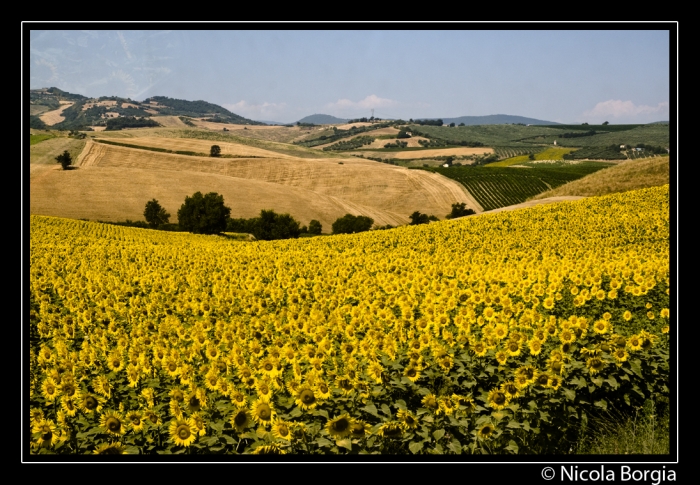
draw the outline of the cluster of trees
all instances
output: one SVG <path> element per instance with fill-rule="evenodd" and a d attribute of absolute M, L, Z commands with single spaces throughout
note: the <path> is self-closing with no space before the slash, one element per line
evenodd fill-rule
<path fill-rule="evenodd" d="M 396 142 L 392 143 L 388 143 L 384 145 L 384 148 L 403 148 L 407 147 L 408 143 L 404 141 L 397 140 Z"/>
<path fill-rule="evenodd" d="M 572 138 L 583 137 L 592 136 L 598 134 L 593 130 L 587 130 L 589 131 L 579 132 L 568 132 L 561 135 L 558 135 L 562 138 Z"/>
<path fill-rule="evenodd" d="M 346 140 L 340 141 L 329 146 L 323 148 L 323 151 L 337 151 L 350 150 L 362 147 L 362 146 L 370 144 L 374 141 L 375 138 L 370 136 L 361 136 Z"/>
<path fill-rule="evenodd" d="M 412 122 L 419 125 L 437 126 L 441 126 L 443 125 L 443 121 L 442 119 L 432 120 L 421 120 L 417 119 Z"/>
<path fill-rule="evenodd" d="M 408 225 L 413 225 L 426 224 L 432 221 L 436 221 L 440 220 L 436 216 L 424 214 L 416 211 L 409 216 L 411 221 Z"/>
<path fill-rule="evenodd" d="M 147 118 L 138 118 L 132 116 L 111 118 L 106 121 L 106 131 L 114 131 L 126 128 L 149 127 L 157 127 L 161 125 L 155 121 Z"/>
<path fill-rule="evenodd" d="M 452 219 L 456 218 L 475 214 L 475 210 L 466 208 L 466 203 L 452 203 L 452 209 L 450 214 L 446 215 L 446 219 Z"/>
<path fill-rule="evenodd" d="M 401 129 L 398 134 L 396 138 L 398 139 L 402 139 L 411 138 L 411 136 L 405 129 Z"/>

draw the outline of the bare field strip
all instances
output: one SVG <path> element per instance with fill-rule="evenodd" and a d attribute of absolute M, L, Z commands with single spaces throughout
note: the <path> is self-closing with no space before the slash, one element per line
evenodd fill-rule
<path fill-rule="evenodd" d="M 223 131 L 224 126 L 230 131 L 242 130 L 246 127 L 248 131 L 268 130 L 277 128 L 277 126 L 271 125 L 248 125 L 228 123 L 220 123 L 205 121 L 194 118 L 191 121 L 198 127 L 204 128 L 215 131 Z"/>
<path fill-rule="evenodd" d="M 302 188 L 285 186 L 257 180 L 233 178 L 213 174 L 167 171 L 95 167 L 64 171 L 57 169 L 36 170 L 36 176 L 32 183 L 30 193 L 30 213 L 71 218 L 110 221 L 143 220 L 143 209 L 147 201 L 156 198 L 171 215 L 171 222 L 176 222 L 178 210 L 185 198 L 197 191 L 204 193 L 212 191 L 222 194 L 227 205 L 232 209 L 231 216 L 249 218 L 258 216 L 261 209 L 272 209 L 279 213 L 290 213 L 303 224 L 308 224 L 312 218 L 322 222 L 325 232 L 330 232 L 333 221 L 346 214 L 367 215 L 373 218 L 377 224 L 405 224 L 409 220 L 407 216 L 346 201 L 336 197 L 315 193 Z"/>
<path fill-rule="evenodd" d="M 96 132 L 106 131 L 106 126 L 91 126 L 92 130 Z"/>
<path fill-rule="evenodd" d="M 362 148 L 383 148 L 388 143 L 396 143 L 397 141 L 406 142 L 408 147 L 421 147 L 419 140 L 427 140 L 426 138 L 420 137 L 412 137 L 412 138 L 396 140 L 386 140 L 379 139 Z"/>
<path fill-rule="evenodd" d="M 63 153 L 67 149 L 74 161 L 78 157 L 87 141 L 65 137 L 55 137 L 34 145 L 31 145 L 29 149 L 30 159 L 30 164 L 58 165 L 55 159 L 55 157 Z"/>
<path fill-rule="evenodd" d="M 283 186 L 296 187 L 327 196 L 337 197 L 347 203 L 356 204 L 399 214 L 408 222 L 408 215 L 417 210 L 442 217 L 450 212 L 452 203 L 469 201 L 470 197 L 462 185 L 438 174 L 425 171 L 409 170 L 402 167 L 355 159 L 344 159 L 341 165 L 337 159 L 263 158 L 242 158 L 234 159 L 188 156 L 138 150 L 90 142 L 78 164 L 88 170 L 93 167 L 153 171 L 186 171 L 192 173 L 205 173 L 273 183 Z"/>
<path fill-rule="evenodd" d="M 63 111 L 75 103 L 69 102 L 65 102 L 61 101 L 62 106 L 55 110 L 49 111 L 41 115 L 40 118 L 46 125 L 51 126 L 57 124 L 61 122 L 65 119 L 62 115 Z"/>
<path fill-rule="evenodd" d="M 366 122 L 360 122 L 356 123 L 351 123 L 340 125 L 337 126 L 338 129 L 345 130 L 352 128 L 353 126 L 356 127 L 370 126 L 374 123 Z"/>
<path fill-rule="evenodd" d="M 222 155 L 232 155 L 250 157 L 283 158 L 297 158 L 291 156 L 255 147 L 233 143 L 203 140 L 188 138 L 137 137 L 134 137 L 124 142 L 130 144 L 181 151 L 188 151 L 209 154 L 212 145 L 216 145 L 220 146 Z"/>
<path fill-rule="evenodd" d="M 152 116 L 151 119 L 161 124 L 162 126 L 170 128 L 180 128 L 188 126 L 181 120 L 176 116 Z"/>
<path fill-rule="evenodd" d="M 376 151 L 365 151 L 361 150 L 353 151 L 353 153 L 361 154 L 366 157 L 374 157 L 386 159 L 393 158 L 402 160 L 424 158 L 444 156 L 477 155 L 494 153 L 493 148 L 485 147 L 454 147 L 456 148 L 433 149 L 406 151 L 386 152 Z"/>
<path fill-rule="evenodd" d="M 670 165 L 668 157 L 655 157 L 644 159 L 630 160 L 598 171 L 586 176 L 535 196 L 532 200 L 558 196 L 597 196 L 670 184 Z"/>

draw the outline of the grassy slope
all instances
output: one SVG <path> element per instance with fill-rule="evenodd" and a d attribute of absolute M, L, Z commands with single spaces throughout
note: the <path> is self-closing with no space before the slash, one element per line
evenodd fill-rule
<path fill-rule="evenodd" d="M 554 148 L 552 147 L 535 154 L 535 160 L 563 160 L 563 155 L 569 153 L 574 150 L 571 148 Z M 513 165 L 525 163 L 531 160 L 528 155 L 521 155 L 485 165 L 487 167 L 507 167 Z"/>
<path fill-rule="evenodd" d="M 34 144 L 30 146 L 30 164 L 56 164 L 55 157 L 61 154 L 64 150 L 68 150 L 73 160 L 76 160 L 85 145 L 85 140 L 81 140 L 65 137 L 49 138 L 40 143 Z"/>
<path fill-rule="evenodd" d="M 629 161 L 608 168 L 532 197 L 533 200 L 557 196 L 595 196 L 662 185 L 670 183 L 670 169 L 668 157 L 656 157 L 653 158 Z"/>

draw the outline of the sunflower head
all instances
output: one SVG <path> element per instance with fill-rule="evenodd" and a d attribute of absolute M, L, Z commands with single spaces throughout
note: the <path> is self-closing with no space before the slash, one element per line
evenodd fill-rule
<path fill-rule="evenodd" d="M 271 443 L 271 444 L 259 446 L 251 454 L 287 454 L 279 445 L 275 443 Z"/>
<path fill-rule="evenodd" d="M 507 406 L 509 402 L 509 398 L 507 394 L 503 391 L 497 388 L 490 391 L 488 395 L 488 402 L 489 406 L 497 410 L 503 409 Z"/>
<path fill-rule="evenodd" d="M 100 424 L 105 431 L 110 434 L 116 436 L 120 436 L 125 434 L 127 425 L 120 413 L 113 411 L 109 411 L 101 416 L 100 420 Z"/>
<path fill-rule="evenodd" d="M 230 422 L 231 424 L 237 432 L 242 433 L 248 427 L 252 424 L 251 414 L 247 408 L 240 408 L 235 411 L 231 417 Z"/>
<path fill-rule="evenodd" d="M 369 424 L 362 420 L 354 419 L 350 427 L 350 433 L 351 437 L 356 438 L 362 438 L 371 434 L 371 428 Z"/>
<path fill-rule="evenodd" d="M 495 426 L 491 423 L 486 423 L 480 427 L 477 432 L 477 434 L 478 438 L 484 440 L 490 438 L 495 431 L 496 430 Z"/>
<path fill-rule="evenodd" d="M 352 419 L 347 415 L 345 414 L 328 421 L 326 425 L 326 429 L 330 435 L 336 438 L 343 438 L 347 436 L 351 433 Z"/>
<path fill-rule="evenodd" d="M 275 420 L 272 425 L 272 434 L 276 437 L 281 439 L 290 440 L 293 438 L 292 434 L 292 430 L 291 423 L 281 420 Z"/>
<path fill-rule="evenodd" d="M 125 446 L 118 442 L 113 443 L 104 443 L 97 447 L 93 452 L 94 454 L 101 455 L 117 455 L 128 454 Z"/>
<path fill-rule="evenodd" d="M 270 402 L 261 398 L 256 401 L 251 407 L 251 413 L 254 420 L 258 423 L 263 425 L 267 425 L 271 424 L 275 414 Z"/>
<path fill-rule="evenodd" d="M 312 389 L 308 386 L 304 386 L 299 389 L 295 403 L 305 410 L 312 409 L 317 405 L 317 398 Z"/>
<path fill-rule="evenodd" d="M 435 395 L 433 394 L 428 394 L 422 399 L 421 403 L 427 408 L 433 410 L 437 410 L 439 407 L 439 403 Z"/>
<path fill-rule="evenodd" d="M 593 357 L 589 359 L 588 359 L 586 364 L 591 374 L 595 374 L 599 372 L 603 369 L 605 365 L 603 361 L 598 357 Z"/>
<path fill-rule="evenodd" d="M 384 424 L 380 427 L 377 434 L 383 438 L 390 439 L 395 439 L 400 438 L 403 434 L 403 428 L 402 423 L 398 422 L 389 422 Z"/>
<path fill-rule="evenodd" d="M 181 418 L 172 421 L 169 428 L 171 440 L 178 446 L 190 446 L 196 439 L 197 434 L 195 426 L 190 419 Z"/>

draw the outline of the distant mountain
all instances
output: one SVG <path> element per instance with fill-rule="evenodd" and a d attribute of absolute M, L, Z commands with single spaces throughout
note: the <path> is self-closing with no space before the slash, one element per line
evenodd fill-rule
<path fill-rule="evenodd" d="M 477 116 L 465 116 L 454 118 L 442 118 L 444 124 L 447 125 L 454 123 L 458 125 L 463 122 L 466 125 L 480 125 L 503 124 L 509 124 L 518 123 L 538 125 L 558 125 L 559 123 L 512 115 L 496 114 L 497 115 Z"/>
<path fill-rule="evenodd" d="M 288 123 L 276 122 L 278 121 L 261 120 L 257 120 L 255 121 L 269 125 L 285 125 Z"/>
<path fill-rule="evenodd" d="M 335 124 L 346 123 L 349 119 L 343 119 L 337 118 L 333 116 L 324 114 L 314 114 L 301 119 L 297 122 L 302 123 L 325 124 Z"/>
<path fill-rule="evenodd" d="M 115 96 L 104 96 L 97 98 L 89 98 L 81 95 L 69 93 L 54 87 L 30 90 L 30 103 L 35 113 L 58 109 L 68 101 L 72 105 L 61 112 L 63 120 L 51 126 L 55 129 L 66 130 L 84 130 L 91 126 L 100 126 L 121 125 L 127 122 L 134 127 L 134 119 L 143 119 L 148 121 L 139 122 L 143 126 L 158 126 L 157 122 L 149 120 L 152 116 L 164 115 L 203 118 L 212 122 L 258 125 L 263 123 L 245 118 L 229 111 L 221 106 L 203 101 L 189 101 L 159 96 L 148 98 L 142 102 Z M 30 117 L 30 125 L 34 128 L 46 128 L 44 122 L 36 115 Z M 117 117 L 123 120 L 116 121 Z M 130 117 L 131 121 L 125 119 Z"/>

